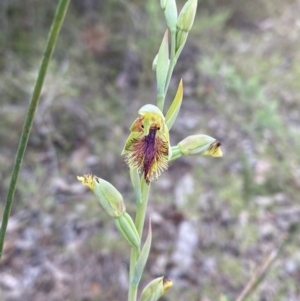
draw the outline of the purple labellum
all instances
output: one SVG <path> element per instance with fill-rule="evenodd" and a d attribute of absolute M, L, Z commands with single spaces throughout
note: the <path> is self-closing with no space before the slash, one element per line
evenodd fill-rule
<path fill-rule="evenodd" d="M 149 175 L 148 177 L 149 171 L 150 171 L 155 159 L 156 153 L 155 143 L 156 129 L 150 129 L 149 134 L 143 139 L 145 139 L 144 148 L 144 163 L 143 161 L 144 176 L 146 180 L 147 183 L 149 183 Z"/>

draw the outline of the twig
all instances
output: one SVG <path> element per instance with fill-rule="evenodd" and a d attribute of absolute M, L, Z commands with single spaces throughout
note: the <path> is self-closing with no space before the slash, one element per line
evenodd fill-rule
<path fill-rule="evenodd" d="M 291 226 L 290 230 L 277 250 L 273 250 L 269 255 L 263 264 L 259 267 L 257 269 L 241 293 L 236 300 L 237 301 L 243 301 L 247 299 L 251 294 L 255 292 L 256 289 L 262 281 L 263 281 L 269 270 L 280 255 L 285 247 L 292 240 L 294 235 L 296 234 L 299 229 L 300 225 L 300 222 Z"/>
<path fill-rule="evenodd" d="M 262 265 L 263 266 L 258 267 L 257 269 L 241 293 L 236 300 L 237 301 L 241 301 L 246 300 L 246 299 L 250 294 L 254 292 L 256 288 L 261 282 L 264 278 L 267 272 L 271 266 L 272 264 L 278 256 L 279 252 L 276 250 L 270 253 L 268 257 Z"/>

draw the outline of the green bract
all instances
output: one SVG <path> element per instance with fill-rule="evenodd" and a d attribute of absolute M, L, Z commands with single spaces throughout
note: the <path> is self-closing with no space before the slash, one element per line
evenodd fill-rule
<path fill-rule="evenodd" d="M 134 286 L 138 286 L 139 283 L 143 273 L 149 254 L 151 245 L 152 237 L 151 222 L 149 222 L 149 229 L 147 238 L 141 251 L 135 266 L 134 270 L 134 274 L 132 279 L 131 282 Z"/>
<path fill-rule="evenodd" d="M 163 277 L 158 277 L 150 282 L 143 290 L 141 296 L 140 301 L 157 301 L 163 294 L 167 292 L 169 288 L 173 285 L 172 281 L 168 280 Z"/>
<path fill-rule="evenodd" d="M 163 292 L 163 277 L 160 277 L 153 280 L 146 286 L 142 292 L 140 300 L 141 301 L 157 300 L 158 298 L 162 296 Z"/>
<path fill-rule="evenodd" d="M 170 130 L 174 123 L 176 119 L 180 109 L 182 101 L 183 93 L 183 89 L 182 80 L 181 80 L 178 87 L 177 92 L 173 101 L 166 115 L 166 124 L 169 130 Z"/>
<path fill-rule="evenodd" d="M 165 92 L 165 84 L 168 72 L 169 64 L 169 51 L 168 36 L 168 32 L 167 30 L 164 36 L 157 56 L 156 74 L 157 84 L 157 94 L 161 96 L 164 96 Z"/>

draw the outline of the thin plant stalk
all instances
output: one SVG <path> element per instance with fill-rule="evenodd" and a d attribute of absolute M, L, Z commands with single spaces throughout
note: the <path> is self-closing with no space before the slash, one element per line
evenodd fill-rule
<path fill-rule="evenodd" d="M 149 195 L 150 188 L 150 184 L 147 184 L 144 179 L 143 177 L 141 180 L 141 186 L 142 194 L 141 201 L 137 205 L 136 217 L 135 222 L 136 228 L 138 232 L 140 238 L 142 237 L 142 233 L 143 231 L 146 213 Z M 131 280 L 133 276 L 134 270 L 138 257 L 138 251 L 134 248 L 131 249 L 130 265 L 130 269 L 129 273 L 130 279 L 128 295 L 128 301 L 136 301 L 137 293 L 137 287 L 131 284 Z"/>
<path fill-rule="evenodd" d="M 137 202 L 137 207 L 135 223 L 136 228 L 138 233 L 141 239 L 144 226 L 145 219 L 150 188 L 150 184 L 146 183 L 143 177 L 141 179 L 141 185 L 142 195 L 141 202 Z M 169 67 L 165 84 L 164 95 L 157 95 L 157 106 L 163 111 L 165 97 L 169 85 L 170 79 L 176 63 L 175 56 L 176 38 L 175 40 L 176 35 L 176 31 L 172 31 L 171 36 L 171 54 Z M 137 287 L 131 284 L 131 280 L 133 276 L 135 266 L 139 255 L 136 249 L 132 248 L 131 251 L 130 263 L 129 280 L 130 281 L 128 295 L 128 301 L 136 301 L 137 295 Z"/>
<path fill-rule="evenodd" d="M 141 179 L 142 197 L 142 202 L 138 203 L 137 206 L 136 218 L 135 223 L 138 233 L 140 236 L 141 238 L 143 230 L 145 218 L 148 200 L 150 189 L 150 184 L 148 184 L 146 183 L 144 178 Z"/>
<path fill-rule="evenodd" d="M 136 228 L 140 237 L 142 237 L 142 233 L 143 231 L 147 206 L 150 189 L 150 184 L 147 184 L 142 177 L 141 182 L 142 198 L 140 204 L 138 201 L 137 206 L 136 217 L 135 222 Z M 177 61 L 175 56 L 176 38 L 176 31 L 171 31 L 171 49 L 170 62 L 167 75 L 165 86 L 164 95 L 157 95 L 157 105 L 163 112 L 164 102 L 165 98 L 173 71 Z M 136 263 L 139 255 L 136 249 L 132 248 L 131 250 L 130 265 L 129 277 L 130 277 L 129 281 L 131 281 Z M 128 297 L 128 301 L 136 301 L 137 293 L 137 287 L 130 283 L 129 286 Z"/>
<path fill-rule="evenodd" d="M 36 110 L 39 100 L 45 77 L 47 73 L 48 66 L 54 50 L 69 4 L 71 0 L 60 0 L 58 4 L 52 25 L 48 37 L 46 45 L 33 92 L 29 105 L 26 117 L 21 134 L 12 172 L 5 205 L 0 232 L 0 260 L 1 260 L 7 227 L 16 187 L 17 180 L 24 156 L 31 130 Z"/>

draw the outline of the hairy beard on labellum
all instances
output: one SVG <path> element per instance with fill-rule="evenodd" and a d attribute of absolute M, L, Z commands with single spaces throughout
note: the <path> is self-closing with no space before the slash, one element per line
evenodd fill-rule
<path fill-rule="evenodd" d="M 143 172 L 144 178 L 147 184 L 157 179 L 157 178 L 162 172 L 168 168 L 168 143 L 160 138 L 157 134 L 158 129 L 153 128 L 149 130 L 149 135 L 139 138 L 135 138 L 131 140 L 130 146 L 126 150 L 130 152 L 128 152 L 126 160 L 128 164 L 138 168 L 139 171 Z"/>

